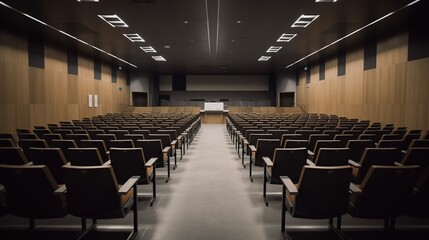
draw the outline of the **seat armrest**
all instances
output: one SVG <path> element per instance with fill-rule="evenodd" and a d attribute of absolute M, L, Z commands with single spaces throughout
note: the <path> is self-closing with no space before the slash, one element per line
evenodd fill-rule
<path fill-rule="evenodd" d="M 173 146 L 177 144 L 177 140 L 173 140 L 171 143 L 172 147 Z"/>
<path fill-rule="evenodd" d="M 147 163 L 146 161 L 145 167 L 152 167 L 158 159 L 157 157 L 152 157 Z"/>
<path fill-rule="evenodd" d="M 350 192 L 353 194 L 362 194 L 362 190 L 356 185 L 354 183 L 350 183 L 349 188 Z"/>
<path fill-rule="evenodd" d="M 315 166 L 317 165 L 310 160 L 308 158 L 306 162 L 308 164 L 306 165 Z"/>
<path fill-rule="evenodd" d="M 243 142 L 243 143 L 245 146 L 249 144 L 249 143 L 244 137 Z"/>
<path fill-rule="evenodd" d="M 106 161 L 104 164 L 103 162 L 103 166 L 106 166 L 111 165 L 111 160 Z"/>
<path fill-rule="evenodd" d="M 165 161 L 168 157 L 168 155 L 170 151 L 171 147 L 168 146 L 166 147 L 162 150 L 163 154 L 163 157 Z"/>
<path fill-rule="evenodd" d="M 281 176 L 280 178 L 282 182 L 282 183 L 286 188 L 288 192 L 292 195 L 298 195 L 298 191 L 296 187 L 293 183 L 289 177 L 285 176 Z"/>
<path fill-rule="evenodd" d="M 256 152 L 257 150 L 255 146 L 253 145 L 249 145 L 249 147 L 252 152 Z"/>
<path fill-rule="evenodd" d="M 109 156 L 110 154 L 110 152 L 108 151 L 106 151 L 106 155 Z"/>
<path fill-rule="evenodd" d="M 137 184 L 137 181 L 141 178 L 138 176 L 131 176 L 133 177 L 129 178 L 126 183 L 122 185 L 118 191 L 118 194 L 121 195 L 126 195 L 130 190 L 133 186 Z M 136 194 L 138 193 L 133 193 Z"/>
<path fill-rule="evenodd" d="M 67 162 L 64 166 L 71 166 L 71 162 Z"/>
<path fill-rule="evenodd" d="M 308 150 L 307 149 L 307 154 L 310 156 L 314 156 L 314 153 L 312 151 Z"/>
<path fill-rule="evenodd" d="M 361 166 L 362 165 L 352 160 L 348 160 L 349 165 L 351 165 L 353 167 L 360 168 Z"/>
<path fill-rule="evenodd" d="M 402 150 L 401 149 L 401 153 L 406 154 L 407 152 L 408 151 Z"/>
<path fill-rule="evenodd" d="M 394 162 L 394 165 L 397 166 L 405 166 L 403 164 L 398 162 Z"/>
<path fill-rule="evenodd" d="M 62 185 L 60 185 L 60 187 L 54 191 L 54 196 L 56 196 L 64 194 L 67 192 L 66 185 L 64 184 Z"/>
<path fill-rule="evenodd" d="M 269 157 L 262 157 L 262 159 L 265 163 L 267 167 L 273 167 L 273 163 Z"/>

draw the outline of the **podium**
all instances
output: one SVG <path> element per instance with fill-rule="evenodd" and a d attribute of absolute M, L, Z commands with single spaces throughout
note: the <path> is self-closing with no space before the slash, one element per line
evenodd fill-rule
<path fill-rule="evenodd" d="M 224 103 L 222 102 L 205 102 L 204 105 L 204 109 L 200 110 L 200 114 L 201 120 L 203 124 L 221 124 L 226 122 L 226 117 L 229 111 L 224 109 Z"/>

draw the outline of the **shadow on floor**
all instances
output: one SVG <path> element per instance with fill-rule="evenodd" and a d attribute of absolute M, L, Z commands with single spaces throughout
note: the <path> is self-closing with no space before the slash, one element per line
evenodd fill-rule
<path fill-rule="evenodd" d="M 346 230 L 342 232 L 344 235 L 345 239 L 356 240 L 406 240 L 410 239 L 415 240 L 425 240 L 429 239 L 429 229 L 425 230 L 398 230 L 394 232 L 386 232 L 382 230 Z M 329 231 L 295 231 L 291 230 L 287 232 L 289 240 L 331 240 L 342 239 L 334 233 Z"/>
<path fill-rule="evenodd" d="M 9 230 L 0 230 L 0 235 L 2 240 L 37 240 L 41 239 L 46 240 L 71 240 L 76 239 L 80 231 L 70 230 Z M 129 231 L 107 231 L 93 230 L 87 234 L 82 240 L 126 240 L 131 232 Z"/>

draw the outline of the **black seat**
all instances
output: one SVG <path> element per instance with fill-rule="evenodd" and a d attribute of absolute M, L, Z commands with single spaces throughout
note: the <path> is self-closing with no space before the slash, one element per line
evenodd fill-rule
<path fill-rule="evenodd" d="M 272 160 L 268 157 L 263 157 L 264 165 L 264 175 L 263 196 L 266 206 L 268 206 L 268 201 L 266 197 L 266 187 L 267 183 L 276 184 L 281 184 L 280 176 L 288 176 L 293 183 L 297 183 L 303 167 L 306 163 L 307 157 L 307 150 L 304 146 L 304 148 L 275 148 L 274 153 Z"/>
<path fill-rule="evenodd" d="M 156 165 L 157 168 L 166 166 L 167 165 L 168 169 L 167 170 L 168 175 L 166 181 L 167 182 L 169 181 L 170 175 L 170 157 L 169 153 L 170 149 L 168 146 L 163 148 L 162 143 L 160 139 L 147 139 L 145 140 L 139 140 L 137 144 L 137 147 L 141 147 L 143 150 L 145 159 L 157 158 Z"/>
<path fill-rule="evenodd" d="M 60 148 L 28 148 L 28 159 L 35 165 L 46 165 L 50 171 L 53 176 L 55 180 L 58 184 L 63 184 L 64 182 L 62 175 L 61 167 L 68 163 Z"/>
<path fill-rule="evenodd" d="M 133 210 L 133 230 L 128 239 L 134 239 L 138 232 L 137 201 L 137 182 L 140 177 L 132 177 L 125 182 L 122 186 L 118 185 L 115 174 L 111 166 L 63 166 L 63 173 L 65 181 L 65 186 L 58 193 L 66 193 L 67 205 L 67 209 L 70 215 L 82 218 L 82 231 L 78 239 L 80 239 L 96 226 L 98 219 L 107 219 L 124 218 L 129 211 Z M 86 226 L 86 218 L 93 219 L 93 223 L 88 229 Z"/>
<path fill-rule="evenodd" d="M 24 165 L 29 163 L 24 153 L 20 147 L 1 147 L 0 150 L 0 164 L 17 165 Z"/>
<path fill-rule="evenodd" d="M 60 196 L 55 196 L 54 193 L 60 186 L 56 183 L 47 166 L 23 165 L 19 166 L 15 165 L 0 165 L 0 180 L 5 187 L 6 211 L 13 215 L 30 219 L 30 228 L 35 228 L 35 219 L 59 218 L 64 217 L 67 213 L 65 199 Z"/>
<path fill-rule="evenodd" d="M 68 160 L 72 166 L 97 166 L 105 164 L 108 164 L 109 162 L 104 163 L 99 152 L 97 148 L 69 148 L 68 151 Z"/>
<path fill-rule="evenodd" d="M 111 164 L 114 170 L 117 180 L 119 184 L 124 184 L 130 177 L 135 176 L 139 176 L 140 178 L 137 184 L 148 184 L 152 181 L 152 198 L 150 202 L 151 207 L 156 198 L 156 167 L 154 167 L 157 158 L 152 158 L 146 162 L 143 152 L 142 148 L 110 148 L 110 154 Z"/>

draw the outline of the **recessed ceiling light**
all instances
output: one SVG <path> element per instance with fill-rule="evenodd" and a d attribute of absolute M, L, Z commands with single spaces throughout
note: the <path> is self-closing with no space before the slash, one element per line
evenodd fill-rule
<path fill-rule="evenodd" d="M 76 0 L 79 2 L 99 2 L 99 0 Z"/>
<path fill-rule="evenodd" d="M 279 51 L 282 47 L 283 46 L 270 46 L 270 48 L 266 51 L 269 52 L 274 52 L 275 53 Z"/>
<path fill-rule="evenodd" d="M 291 27 L 306 27 L 319 17 L 321 15 L 304 15 L 304 14 L 300 16 Z"/>
<path fill-rule="evenodd" d="M 240 24 L 243 22 L 241 20 L 236 20 L 238 21 L 235 23 Z"/>
<path fill-rule="evenodd" d="M 314 2 L 337 2 L 337 0 L 317 0 Z"/>
<path fill-rule="evenodd" d="M 277 41 L 278 42 L 289 42 L 298 34 L 288 34 L 284 33 L 284 35 L 283 33 Z"/>
<path fill-rule="evenodd" d="M 143 51 L 148 52 L 156 52 L 156 51 L 153 47 L 149 46 L 145 46 L 147 47 L 140 47 Z"/>
<path fill-rule="evenodd" d="M 160 56 L 152 56 L 152 58 L 156 61 L 166 61 L 166 59 L 164 57 Z"/>
<path fill-rule="evenodd" d="M 262 56 L 257 60 L 260 61 L 267 61 L 272 57 L 270 56 Z"/>
<path fill-rule="evenodd" d="M 189 23 L 186 19 L 184 22 L 184 24 L 188 24 Z"/>
<path fill-rule="evenodd" d="M 132 42 L 145 42 L 145 41 L 139 34 L 135 33 L 136 34 L 122 34 Z"/>
<path fill-rule="evenodd" d="M 120 18 L 115 14 L 113 15 L 98 15 L 99 17 L 105 21 L 110 25 L 113 27 L 128 27 L 128 25 Z"/>
<path fill-rule="evenodd" d="M 172 45 L 166 44 L 165 43 L 164 48 L 168 49 L 172 47 L 170 46 Z"/>

